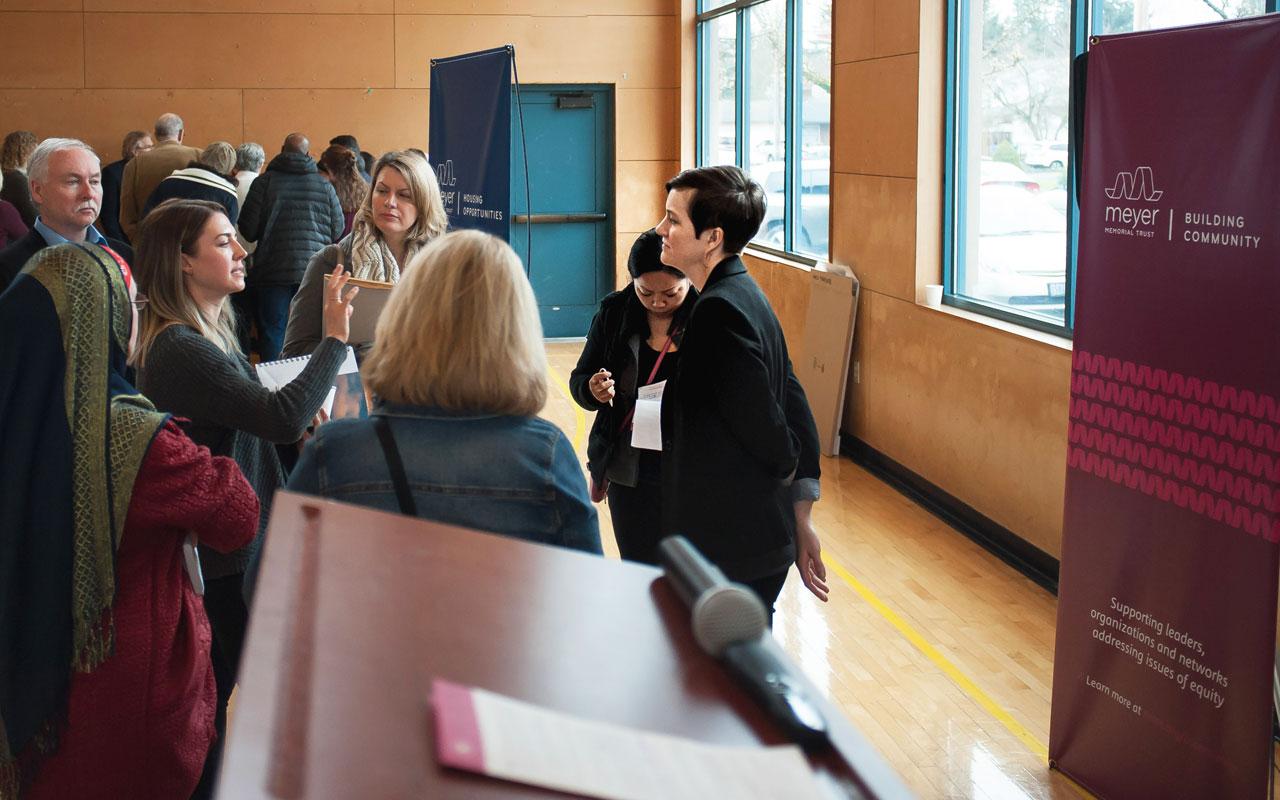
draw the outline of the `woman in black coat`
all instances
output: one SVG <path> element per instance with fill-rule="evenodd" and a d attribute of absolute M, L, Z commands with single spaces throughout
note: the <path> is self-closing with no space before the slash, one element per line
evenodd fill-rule
<path fill-rule="evenodd" d="M 605 297 L 592 323 L 584 349 L 569 381 L 576 403 L 597 414 L 588 442 L 588 468 L 591 474 L 593 500 L 603 499 L 606 488 L 615 537 L 623 559 L 657 565 L 657 544 L 661 536 L 662 512 L 661 494 L 662 472 L 661 451 L 631 447 L 631 422 L 639 387 L 675 377 L 681 333 L 697 294 L 684 274 L 660 262 L 661 238 L 651 229 L 636 240 L 627 262 L 632 281 L 628 286 Z"/>

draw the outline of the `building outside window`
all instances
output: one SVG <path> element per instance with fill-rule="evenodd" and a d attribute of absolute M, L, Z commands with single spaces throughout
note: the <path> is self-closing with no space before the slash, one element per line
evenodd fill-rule
<path fill-rule="evenodd" d="M 949 9 L 945 283 L 945 303 L 1068 336 L 1073 328 L 1075 206 L 1069 128 L 1069 82 L 1072 58 L 1086 49 L 1089 36 L 1156 29 L 1246 17 L 1274 10 L 1273 0 L 952 0 Z"/>
<path fill-rule="evenodd" d="M 768 212 L 755 244 L 824 261 L 829 255 L 831 75 L 831 30 L 832 0 L 701 0 L 698 18 L 698 165 L 731 164 L 741 166 L 767 191 Z"/>

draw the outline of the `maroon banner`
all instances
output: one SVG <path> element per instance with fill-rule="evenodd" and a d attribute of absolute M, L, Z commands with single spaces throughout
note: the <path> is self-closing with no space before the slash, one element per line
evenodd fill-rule
<path fill-rule="evenodd" d="M 1262 798 L 1268 788 L 1280 509 L 1280 84 L 1280 19 L 1274 17 L 1102 38 L 1089 50 L 1067 480 L 1050 743 L 1050 762 L 1101 797 Z"/>

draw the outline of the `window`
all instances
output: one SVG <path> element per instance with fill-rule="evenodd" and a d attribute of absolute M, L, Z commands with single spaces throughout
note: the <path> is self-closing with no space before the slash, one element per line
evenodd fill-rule
<path fill-rule="evenodd" d="M 1073 326 L 1074 234 L 1077 210 L 1071 199 L 1074 189 L 1070 161 L 1068 103 L 1071 59 L 1085 48 L 1088 35 L 1112 34 L 1251 16 L 1275 9 L 1275 0 L 1043 0 L 950 0 L 949 14 L 947 167 L 946 182 L 948 212 L 945 263 L 945 303 L 1068 336 Z"/>
<path fill-rule="evenodd" d="M 702 0 L 698 17 L 698 165 L 733 164 L 743 167 L 766 190 L 768 209 L 755 244 L 818 259 L 828 258 L 830 191 L 830 145 L 831 19 L 832 0 Z"/>

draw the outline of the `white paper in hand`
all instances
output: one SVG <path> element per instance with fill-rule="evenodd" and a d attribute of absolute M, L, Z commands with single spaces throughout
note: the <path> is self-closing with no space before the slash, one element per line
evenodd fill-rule
<path fill-rule="evenodd" d="M 639 388 L 633 419 L 633 425 L 631 443 L 634 448 L 662 451 L 661 406 L 666 380 Z"/>

